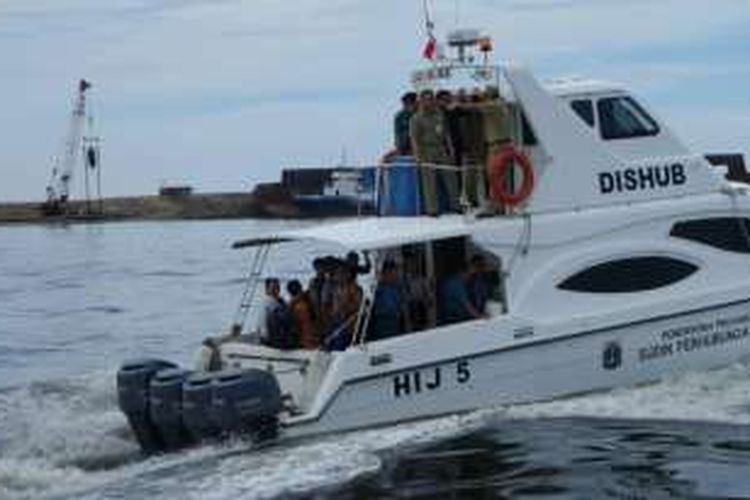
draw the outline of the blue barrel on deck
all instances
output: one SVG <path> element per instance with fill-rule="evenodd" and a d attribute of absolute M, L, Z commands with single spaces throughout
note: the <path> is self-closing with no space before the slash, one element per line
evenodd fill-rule
<path fill-rule="evenodd" d="M 415 159 L 410 156 L 396 156 L 392 162 L 380 169 L 381 177 L 378 208 L 378 214 L 388 216 L 415 216 L 422 213 L 419 177 Z"/>

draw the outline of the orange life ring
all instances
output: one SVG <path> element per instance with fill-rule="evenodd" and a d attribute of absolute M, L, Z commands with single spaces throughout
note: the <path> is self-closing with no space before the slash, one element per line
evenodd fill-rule
<path fill-rule="evenodd" d="M 490 186 L 493 198 L 499 203 L 510 206 L 515 206 L 526 200 L 532 193 L 535 183 L 535 174 L 529 159 L 524 153 L 512 146 L 506 146 L 500 151 L 494 154 L 490 159 L 489 164 Z M 523 179 L 521 186 L 513 192 L 508 190 L 508 186 L 507 177 L 514 164 L 518 164 L 522 171 Z"/>

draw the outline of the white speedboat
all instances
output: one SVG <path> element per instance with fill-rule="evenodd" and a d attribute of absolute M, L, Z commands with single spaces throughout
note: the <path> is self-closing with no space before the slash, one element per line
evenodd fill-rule
<path fill-rule="evenodd" d="M 120 403 L 145 449 L 180 443 L 179 428 L 194 438 L 209 437 L 228 430 L 242 429 L 268 436 L 291 437 L 377 426 L 501 405 L 530 402 L 643 383 L 692 370 L 705 370 L 740 361 L 750 355 L 750 199 L 747 185 L 729 182 L 701 156 L 691 152 L 649 108 L 624 88 L 603 82 L 571 80 L 542 85 L 524 67 L 475 65 L 467 59 L 467 43 L 458 59 L 443 59 L 414 74 L 415 87 L 445 88 L 461 70 L 486 83 L 501 79 L 500 87 L 525 126 L 515 146 L 530 161 L 536 181 L 527 196 L 497 215 L 460 214 L 437 217 L 370 217 L 239 241 L 236 247 L 256 249 L 243 306 L 250 309 L 269 252 L 291 241 L 316 241 L 372 255 L 376 270 L 388 260 L 400 266 L 416 255 L 420 263 L 410 278 L 433 284 L 432 294 L 453 266 L 467 264 L 472 255 L 483 254 L 495 276 L 485 317 L 442 323 L 439 299 L 429 301 L 426 325 L 419 331 L 381 332 L 374 339 L 370 325 L 377 280 L 366 286 L 351 338 L 344 350 L 282 350 L 254 343 L 246 329 L 203 348 L 213 362 L 201 363 L 202 373 L 190 373 L 153 360 L 126 364 L 120 372 Z"/>

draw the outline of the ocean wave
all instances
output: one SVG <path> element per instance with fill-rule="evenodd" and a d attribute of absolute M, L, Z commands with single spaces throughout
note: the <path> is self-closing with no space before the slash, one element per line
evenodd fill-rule
<path fill-rule="evenodd" d="M 686 420 L 738 425 L 750 425 L 748 385 L 750 365 L 738 364 L 728 368 L 665 380 L 660 383 L 541 403 L 503 407 L 384 428 L 302 440 L 258 449 L 251 443 L 239 441 L 195 448 L 184 452 L 143 459 L 116 402 L 115 374 L 108 371 L 59 380 L 40 381 L 0 392 L 0 498 L 139 498 L 147 496 L 152 499 L 188 498 L 219 500 L 305 495 L 333 489 L 354 479 L 378 472 L 389 454 L 446 440 L 492 426 L 499 428 L 518 420 L 556 419 L 573 417 L 611 419 L 614 424 L 626 420 Z M 632 439 L 667 439 L 662 436 L 636 436 Z M 747 443 L 729 443 L 733 447 L 746 447 Z"/>

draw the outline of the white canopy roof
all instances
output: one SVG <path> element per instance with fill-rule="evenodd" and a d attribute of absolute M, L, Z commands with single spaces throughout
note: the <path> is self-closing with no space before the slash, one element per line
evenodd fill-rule
<path fill-rule="evenodd" d="M 471 225 L 464 216 L 457 215 L 438 217 L 372 217 L 316 226 L 297 230 L 285 231 L 268 236 L 237 241 L 232 247 L 237 248 L 251 247 L 288 241 L 311 240 L 336 244 L 351 250 L 362 250 L 386 248 L 409 244 L 471 235 Z"/>

